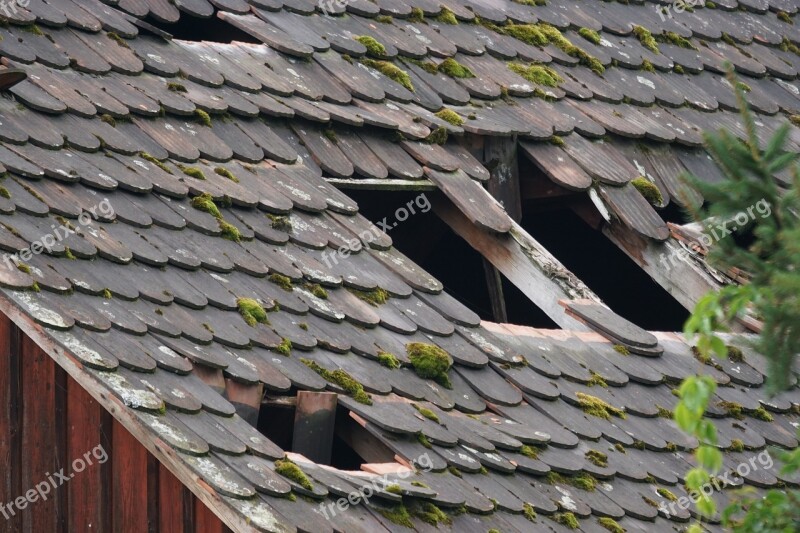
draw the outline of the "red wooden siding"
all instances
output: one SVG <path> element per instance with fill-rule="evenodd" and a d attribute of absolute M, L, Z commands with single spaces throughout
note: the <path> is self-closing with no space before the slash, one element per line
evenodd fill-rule
<path fill-rule="evenodd" d="M 0 464 L 7 466 L 0 471 L 0 531 L 12 533 L 108 532 L 141 533 L 160 532 L 179 533 L 202 532 L 224 533 L 230 530 L 98 403 L 5 316 L 0 313 Z M 54 474 L 63 468 L 64 475 L 71 478 L 56 488 L 51 487 L 46 500 L 26 503 L 26 508 L 9 510 L 8 504 L 50 478 L 60 480 Z M 73 471 L 73 461 L 88 457 L 93 462 L 79 473 Z M 95 448 L 101 459 L 103 450 L 109 458 L 102 465 L 92 453 Z"/>

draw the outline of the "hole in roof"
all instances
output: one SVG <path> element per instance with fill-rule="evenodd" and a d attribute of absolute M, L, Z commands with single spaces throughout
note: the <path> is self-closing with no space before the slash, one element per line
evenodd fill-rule
<path fill-rule="evenodd" d="M 604 236 L 590 227 L 568 207 L 563 207 L 542 211 L 528 208 L 521 224 L 527 231 L 585 283 L 614 311 L 631 320 L 644 329 L 655 331 L 682 331 L 684 323 L 688 317 L 688 312 L 665 290 L 651 279 L 645 272 Z"/>
<path fill-rule="evenodd" d="M 440 281 L 447 292 L 480 316 L 484 320 L 497 321 L 492 309 L 482 256 L 435 215 L 432 211 L 411 216 L 390 231 L 395 247 Z M 347 190 L 347 194 L 357 202 L 361 213 L 373 222 L 382 221 L 385 216 L 391 226 L 395 211 L 413 201 L 422 193 L 415 191 L 381 191 Z M 556 328 L 555 323 L 510 282 L 503 277 L 503 293 L 509 323 L 546 328 Z M 425 192 L 429 199 L 439 192 Z"/>
<path fill-rule="evenodd" d="M 148 17 L 146 21 L 150 24 L 172 35 L 174 39 L 198 42 L 230 43 L 234 41 L 262 44 L 262 42 L 251 35 L 214 16 L 207 18 L 192 17 L 183 13 L 180 20 L 175 23 L 167 23 L 156 20 L 152 17 Z"/>
<path fill-rule="evenodd" d="M 342 470 L 360 470 L 363 464 L 379 462 L 393 462 L 394 452 L 372 436 L 351 418 L 347 409 L 339 404 L 336 411 L 334 433 L 331 443 L 330 461 L 321 461 L 317 458 L 308 457 L 319 464 L 326 464 Z M 292 396 L 271 397 L 267 396 L 261 406 L 258 418 L 257 429 L 284 450 L 304 454 L 294 441 L 294 432 L 296 408 Z"/>

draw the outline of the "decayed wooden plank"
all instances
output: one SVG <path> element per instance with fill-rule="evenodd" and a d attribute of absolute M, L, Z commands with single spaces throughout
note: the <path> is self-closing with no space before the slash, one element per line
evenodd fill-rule
<path fill-rule="evenodd" d="M 101 432 L 102 414 L 100 405 L 73 379 L 68 377 L 66 381 L 66 458 L 77 458 L 101 444 Z M 68 531 L 99 531 L 103 529 L 103 502 L 108 492 L 103 486 L 102 472 L 100 464 L 95 464 L 84 471 L 66 487 L 68 504 L 66 516 Z"/>
<path fill-rule="evenodd" d="M 21 477 L 21 488 L 26 491 L 47 478 L 49 474 L 58 471 L 56 463 L 56 450 L 53 444 L 57 442 L 56 428 L 53 422 L 55 415 L 55 365 L 51 358 L 28 337 L 23 335 L 21 344 L 20 389 L 24 399 L 21 403 L 22 421 L 21 449 L 24 451 L 21 463 L 17 463 L 22 470 Z M 26 502 L 27 506 L 21 513 L 23 517 L 22 531 L 26 533 L 42 533 L 55 532 L 61 517 L 58 515 L 59 499 L 64 493 L 57 491 L 45 501 Z"/>
<path fill-rule="evenodd" d="M 533 302 L 555 322 L 564 329 L 586 331 L 588 327 L 565 314 L 558 302 L 564 299 L 570 300 L 585 298 L 599 301 L 598 297 L 581 281 L 515 222 L 507 235 L 499 235 L 476 227 L 456 208 L 448 202 L 437 199 L 434 202 L 434 210 L 450 227 L 486 258 Z"/>
<path fill-rule="evenodd" d="M 329 464 L 331 457 L 338 395 L 334 393 L 299 391 L 297 395 L 292 450 L 303 455 L 312 461 L 322 464 Z"/>
<path fill-rule="evenodd" d="M 19 351 L 18 347 L 19 331 L 13 323 L 5 315 L 0 315 L 0 456 L 7 465 L 20 465 L 19 404 L 17 396 L 19 390 Z M 0 480 L 0 503 L 10 502 L 20 494 L 20 468 L 8 468 Z M 21 521 L 19 517 L 3 516 L 4 526 L 9 533 L 16 533 L 20 531 Z"/>
<path fill-rule="evenodd" d="M 147 459 L 147 451 L 125 427 L 115 421 L 112 425 L 112 438 L 113 448 L 110 456 L 112 475 L 112 531 L 119 533 L 136 533 L 148 531 L 148 497 L 147 484 L 148 476 Z"/>
<path fill-rule="evenodd" d="M 519 144 L 523 152 L 550 180 L 568 189 L 580 191 L 589 188 L 592 184 L 592 178 L 571 158 L 559 147 L 549 143 L 535 143 L 525 141 Z"/>
<path fill-rule="evenodd" d="M 498 202 L 484 189 L 461 170 L 451 173 L 440 172 L 429 168 L 425 168 L 425 175 L 437 185 L 442 192 L 449 198 L 473 224 L 480 228 L 506 234 L 510 229 L 513 221 Z"/>

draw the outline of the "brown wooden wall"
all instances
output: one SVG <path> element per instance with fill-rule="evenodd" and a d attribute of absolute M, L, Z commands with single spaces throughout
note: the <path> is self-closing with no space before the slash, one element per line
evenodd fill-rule
<path fill-rule="evenodd" d="M 195 532 L 222 533 L 228 531 L 216 516 L 151 455 L 143 446 L 30 339 L 6 317 L 0 313 L 0 507 L 0 531 L 12 533 L 87 532 L 137 533 L 162 531 L 172 533 Z M 46 499 L 26 504 L 25 510 L 11 509 L 6 505 L 52 477 L 59 488 L 51 487 Z M 90 455 L 92 464 L 79 473 L 73 471 L 74 460 L 96 449 L 100 459 Z M 63 469 L 64 476 L 74 475 L 66 482 L 53 474 Z M 104 450 L 108 459 L 101 464 Z"/>

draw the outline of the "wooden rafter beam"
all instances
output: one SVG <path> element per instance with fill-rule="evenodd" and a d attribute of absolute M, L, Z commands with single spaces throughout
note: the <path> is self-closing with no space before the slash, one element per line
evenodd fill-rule
<path fill-rule="evenodd" d="M 500 272 L 558 325 L 566 329 L 584 331 L 588 329 L 585 325 L 568 316 L 558 302 L 562 300 L 591 299 L 600 302 L 599 298 L 581 281 L 520 226 L 514 223 L 511 231 L 507 234 L 499 234 L 479 228 L 473 224 L 450 202 L 440 197 L 433 200 L 434 210 L 440 218 L 496 267 Z"/>

